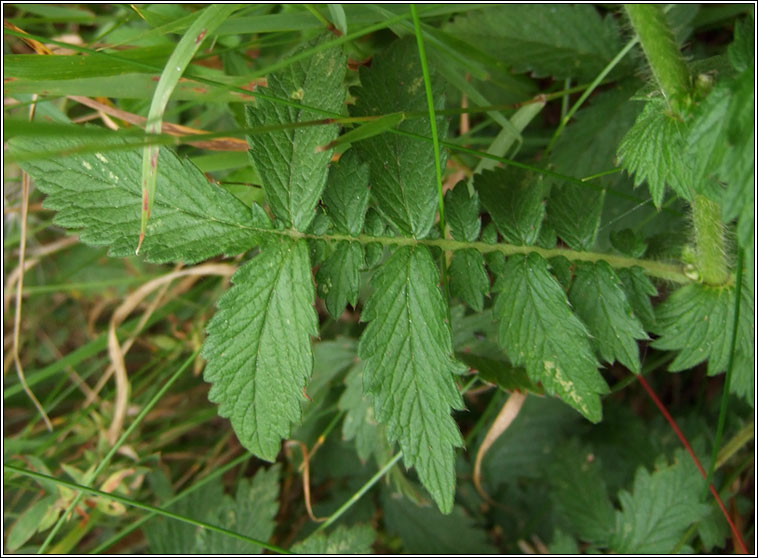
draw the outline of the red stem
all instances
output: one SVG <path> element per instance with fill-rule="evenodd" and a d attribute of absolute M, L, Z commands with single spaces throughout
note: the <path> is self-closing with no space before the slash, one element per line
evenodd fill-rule
<path fill-rule="evenodd" d="M 702 477 L 706 479 L 706 472 L 690 445 L 688 441 L 674 420 L 656 394 L 641 374 L 636 376 L 638 380 L 666 419 L 697 467 Z M 740 534 L 725 507 L 718 493 L 713 484 L 709 484 L 709 489 L 716 500 L 721 510 L 731 529 L 738 553 L 743 554 L 748 554 L 747 548 Z"/>

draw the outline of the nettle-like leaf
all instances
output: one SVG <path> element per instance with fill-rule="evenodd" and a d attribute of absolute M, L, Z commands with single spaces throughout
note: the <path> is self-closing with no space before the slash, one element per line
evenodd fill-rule
<path fill-rule="evenodd" d="M 426 237 L 433 224 L 438 204 L 433 147 L 431 143 L 393 133 L 384 133 L 356 143 L 353 147 L 362 159 L 369 164 L 372 194 L 379 210 L 402 233 L 418 238 Z M 427 111 L 427 104 L 423 76 L 415 40 L 411 36 L 394 42 L 386 51 L 374 57 L 370 68 L 362 67 L 360 71 L 361 86 L 351 91 L 358 99 L 350 111 L 353 116 L 378 116 L 403 110 L 412 111 Z M 429 137 L 432 131 L 428 119 L 407 119 L 396 128 L 403 131 Z M 443 83 L 433 78 L 432 87 L 436 109 L 444 107 Z M 440 139 L 446 136 L 447 124 L 443 118 L 438 118 L 437 125 Z M 443 150 L 441 154 L 441 164 L 444 168 L 447 153 Z"/>
<path fill-rule="evenodd" d="M 276 524 L 274 518 L 279 508 L 279 483 L 280 465 L 275 465 L 267 469 L 260 469 L 251 480 L 240 479 L 235 498 L 224 494 L 222 480 L 218 477 L 170 507 L 170 511 L 193 519 L 207 522 L 261 541 L 267 541 L 273 533 Z M 159 555 L 174 554 L 260 554 L 263 550 L 260 546 L 215 532 L 199 529 L 194 525 L 162 517 L 157 517 L 150 520 L 144 528 L 151 552 Z"/>
<path fill-rule="evenodd" d="M 134 255 L 139 239 L 142 199 L 140 182 L 141 153 L 138 149 L 126 150 L 129 142 L 122 138 L 102 138 L 103 151 L 94 153 L 75 153 L 89 144 L 92 140 L 73 136 L 15 137 L 9 143 L 9 149 L 15 154 L 64 151 L 74 153 L 70 156 L 24 161 L 19 165 L 34 178 L 36 187 L 48 195 L 44 203 L 46 208 L 57 211 L 54 223 L 78 233 L 82 242 L 97 246 L 109 246 L 109 255 L 119 257 Z M 188 160 L 181 159 L 169 149 L 161 148 L 159 155 L 156 198 L 141 251 L 147 260 L 160 263 L 177 261 L 193 263 L 221 254 L 234 255 L 244 252 L 258 243 L 258 235 L 251 222 L 250 209 L 228 192 L 210 183 L 200 170 Z M 113 150 L 121 146 L 125 150 Z"/>
<path fill-rule="evenodd" d="M 672 188 L 680 197 L 690 201 L 693 197 L 693 172 L 687 157 L 683 156 L 687 146 L 687 125 L 681 118 L 670 111 L 666 100 L 662 98 L 655 98 L 648 101 L 632 127 L 625 136 L 618 148 L 619 161 L 628 172 L 634 175 L 635 186 L 647 181 L 653 201 L 659 209 L 662 204 L 666 185 Z"/>
<path fill-rule="evenodd" d="M 708 359 L 708 374 L 713 375 L 725 371 L 728 363 L 736 298 L 736 286 L 711 286 L 703 284 L 691 284 L 678 289 L 656 308 L 657 332 L 661 335 L 652 345 L 659 349 L 680 351 L 668 369 L 672 371 L 679 371 L 691 368 Z M 753 351 L 754 328 L 753 319 L 754 303 L 750 285 L 744 284 L 742 291 L 740 317 L 736 350 L 749 361 Z M 739 361 L 737 369 L 739 376 L 746 373 L 748 379 L 753 379 L 746 362 Z M 741 377 L 736 384 L 744 396 L 744 381 Z"/>
<path fill-rule="evenodd" d="M 632 492 L 621 491 L 619 495 L 622 511 L 616 511 L 616 529 L 608 545 L 615 553 L 626 554 L 664 554 L 673 552 L 687 528 L 707 515 L 710 507 L 701 502 L 706 493 L 703 480 L 687 454 L 682 450 L 677 452 L 675 464 L 650 473 L 642 467 L 637 470 Z"/>
<path fill-rule="evenodd" d="M 308 554 L 312 555 L 321 554 L 333 555 L 366 554 L 372 553 L 372 547 L 376 534 L 370 525 L 356 525 L 351 527 L 339 526 L 333 531 L 327 535 L 323 533 L 315 533 L 304 540 L 294 545 L 291 550 L 297 554 Z"/>
<path fill-rule="evenodd" d="M 518 5 L 489 6 L 457 18 L 445 29 L 475 48 L 483 51 L 511 66 L 518 72 L 530 71 L 539 76 L 551 76 L 562 79 L 572 77 L 584 82 L 593 79 L 615 55 L 620 48 L 618 29 L 612 18 L 601 18 L 596 9 L 589 5 Z"/>
<path fill-rule="evenodd" d="M 479 195 L 475 192 L 471 196 L 465 182 L 459 181 L 454 188 L 446 193 L 444 200 L 445 215 L 452 237 L 457 240 L 472 242 L 478 240 L 481 229 L 481 219 L 479 215 Z"/>
<path fill-rule="evenodd" d="M 371 282 L 374 289 L 363 310 L 362 320 L 369 322 L 360 340 L 359 356 L 364 362 L 364 389 L 372 394 L 376 416 L 386 426 L 388 439 L 399 442 L 407 465 L 416 467 L 420 479 L 445 514 L 452 508 L 455 487 L 454 448 L 462 445 L 460 433 L 450 413 L 452 408 L 461 409 L 463 404 L 451 374 L 464 372 L 465 368 L 454 360 L 449 326 L 446 322 L 446 304 L 438 287 L 439 272 L 426 246 L 400 247 L 377 272 Z"/>
<path fill-rule="evenodd" d="M 572 312 L 563 289 L 549 271 L 546 260 L 536 253 L 508 257 L 502 274 L 496 280 L 495 289 L 498 293 L 493 312 L 500 322 L 499 341 L 515 365 L 524 365 L 531 379 L 542 384 L 548 393 L 557 395 L 593 422 L 600 422 L 602 414 L 600 396 L 609 390 L 600 374 L 586 328 Z"/>
<path fill-rule="evenodd" d="M 547 473 L 550 483 L 551 495 L 558 513 L 562 518 L 582 540 L 598 545 L 605 545 L 614 529 L 614 508 L 608 495 L 599 460 L 594 458 L 592 452 L 572 441 L 564 444 L 554 452 L 547 467 Z"/>
<path fill-rule="evenodd" d="M 637 341 L 648 338 L 640 322 L 634 315 L 621 284 L 620 280 L 607 262 L 578 262 L 572 285 L 568 296 L 578 316 L 588 328 L 603 360 L 609 363 L 617 360 L 634 372 L 639 373 L 641 369 Z"/>
<path fill-rule="evenodd" d="M 268 132 L 249 136 L 250 155 L 263 182 L 266 199 L 274 215 L 288 226 L 304 232 L 314 217 L 313 209 L 322 193 L 327 176 L 332 150 L 316 150 L 337 137 L 338 129 L 336 125 L 300 127 Z M 289 65 L 285 70 L 267 76 L 267 87 L 261 90 L 265 95 L 335 113 L 342 113 L 346 92 L 343 82 L 346 69 L 346 58 L 340 48 L 331 48 Z M 304 122 L 324 118 L 324 114 L 259 98 L 246 109 L 248 125 L 252 127 Z M 330 39 L 325 35 L 302 46 L 299 50 L 313 47 Z"/>
<path fill-rule="evenodd" d="M 306 243 L 282 238 L 264 244 L 260 254 L 240 268 L 232 278 L 234 285 L 218 302 L 218 310 L 208 326 L 208 336 L 202 352 L 208 362 L 204 374 L 205 380 L 213 384 L 209 396 L 210 400 L 219 404 L 219 415 L 229 417 L 241 443 L 259 457 L 273 462 L 278 453 L 281 439 L 289 436 L 291 424 L 300 420 L 302 402 L 305 398 L 303 389 L 312 372 L 313 362 L 309 337 L 318 335 L 318 320 L 313 306 L 314 296 Z"/>
<path fill-rule="evenodd" d="M 388 532 L 401 538 L 405 552 L 416 554 L 454 555 L 459 554 L 496 554 L 496 549 L 488 540 L 487 531 L 476 525 L 475 521 L 459 506 L 454 506 L 450 515 L 444 515 L 432 507 L 421 507 L 398 494 L 383 490 L 382 497 L 383 519 Z"/>

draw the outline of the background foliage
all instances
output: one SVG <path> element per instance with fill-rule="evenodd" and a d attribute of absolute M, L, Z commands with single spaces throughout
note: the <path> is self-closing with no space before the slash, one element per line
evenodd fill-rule
<path fill-rule="evenodd" d="M 11 552 L 257 553 L 265 550 L 310 553 L 724 552 L 754 538 L 754 270 L 754 14 L 746 5 L 675 5 L 650 11 L 586 5 L 247 5 L 216 12 L 199 5 L 10 5 L 5 8 L 4 308 L 4 504 L 5 548 Z M 646 390 L 649 385 L 672 414 L 726 506 L 722 512 L 690 456 Z M 145 116 L 159 112 L 163 135 L 144 136 Z M 509 427 L 503 421 L 516 391 L 528 394 Z M 20 370 L 52 423 L 50 431 L 20 381 Z M 140 147 L 161 146 L 153 166 Z M 158 188 L 146 199 L 143 186 L 153 174 Z M 22 170 L 34 179 L 29 194 Z M 193 59 L 185 71 L 173 62 Z"/>

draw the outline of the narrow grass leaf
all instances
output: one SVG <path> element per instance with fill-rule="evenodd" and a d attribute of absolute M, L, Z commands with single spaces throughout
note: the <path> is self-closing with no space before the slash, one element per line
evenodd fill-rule
<path fill-rule="evenodd" d="M 230 14 L 239 9 L 239 5 L 231 5 L 213 5 L 206 7 L 192 24 L 179 42 L 168 60 L 156 87 L 147 118 L 146 129 L 147 133 L 161 133 L 163 115 L 174 88 L 207 35 L 211 34 Z M 160 150 L 158 146 L 150 145 L 143 148 L 142 171 L 142 194 L 140 235 L 136 250 L 138 254 L 147 232 L 147 223 L 155 201 L 155 193 L 157 185 L 157 167 Z"/>

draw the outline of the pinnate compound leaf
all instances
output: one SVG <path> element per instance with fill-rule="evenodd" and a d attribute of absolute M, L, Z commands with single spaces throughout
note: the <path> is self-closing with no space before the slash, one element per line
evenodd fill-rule
<path fill-rule="evenodd" d="M 323 198 L 329 216 L 337 231 L 355 236 L 362 232 L 369 199 L 370 191 L 368 186 L 369 180 L 369 172 L 368 165 L 360 162 L 354 150 L 350 150 L 341 157 L 339 161 L 331 166 Z"/>
<path fill-rule="evenodd" d="M 496 553 L 494 546 L 488 541 L 487 532 L 484 528 L 478 527 L 470 516 L 460 506 L 454 506 L 450 515 L 444 515 L 431 506 L 421 507 L 398 494 L 385 491 L 382 495 L 383 518 L 388 532 L 402 540 L 405 551 L 412 554 L 451 555 L 464 554 L 475 555 Z"/>
<path fill-rule="evenodd" d="M 384 133 L 356 143 L 353 148 L 369 166 L 373 196 L 379 209 L 400 232 L 424 239 L 432 226 L 438 204 L 434 157 L 434 149 L 431 143 L 391 133 Z M 350 111 L 353 116 L 377 116 L 400 111 L 428 111 L 422 71 L 415 39 L 408 37 L 394 42 L 387 51 L 374 57 L 370 68 L 362 67 L 360 71 L 361 86 L 352 91 L 358 99 Z M 431 138 L 431 128 L 427 118 L 404 120 L 397 129 Z M 436 108 L 441 109 L 444 103 L 442 82 L 433 76 L 432 87 Z M 438 118 L 437 127 L 441 140 L 447 135 L 446 119 Z M 446 161 L 446 151 L 440 153 L 443 169 Z"/>
<path fill-rule="evenodd" d="M 294 545 L 291 550 L 297 554 L 323 554 L 334 555 L 367 554 L 372 553 L 372 546 L 376 535 L 371 525 L 356 525 L 351 527 L 339 526 L 333 531 L 327 535 L 323 533 L 315 533 L 304 540 Z"/>
<path fill-rule="evenodd" d="M 690 368 L 708 359 L 708 375 L 714 375 L 724 371 L 727 367 L 733 326 L 736 297 L 736 286 L 715 287 L 697 283 L 684 286 L 674 292 L 661 304 L 656 308 L 657 332 L 661 336 L 651 345 L 658 349 L 680 351 L 668 369 L 672 371 L 679 371 Z M 750 286 L 745 284 L 743 288 L 736 350 L 746 355 L 752 355 L 754 334 L 753 317 L 753 297 Z"/>
<path fill-rule="evenodd" d="M 475 186 L 482 204 L 490 214 L 497 228 L 506 242 L 519 245 L 532 245 L 537 240 L 545 213 L 545 190 L 543 180 L 531 172 L 511 167 L 507 167 L 483 172 L 475 177 Z"/>
<path fill-rule="evenodd" d="M 460 181 L 456 186 L 445 195 L 445 216 L 452 236 L 455 240 L 473 242 L 478 239 L 481 228 L 481 220 L 479 216 L 479 202 L 478 195 L 475 191 L 473 196 L 469 195 L 468 189 L 464 181 Z"/>
<path fill-rule="evenodd" d="M 360 278 L 359 269 L 364 265 L 363 250 L 360 244 L 354 242 L 340 241 L 336 245 L 334 250 L 321 265 L 316 276 L 319 296 L 324 300 L 328 311 L 336 320 L 341 315 L 347 303 L 354 307 L 357 300 Z"/>
<path fill-rule="evenodd" d="M 524 365 L 531 379 L 542 383 L 547 393 L 557 395 L 591 421 L 599 422 L 602 415 L 600 395 L 609 390 L 599 371 L 586 328 L 572 312 L 563 289 L 549 271 L 546 261 L 535 252 L 528 255 L 514 255 L 507 259 L 502 275 L 496 281 L 495 289 L 498 293 L 493 311 L 499 322 L 499 341 L 515 365 Z"/>
<path fill-rule="evenodd" d="M 398 441 L 403 451 L 406 466 L 415 466 L 422 483 L 431 494 L 444 514 L 452 509 L 455 486 L 454 448 L 463 445 L 457 426 L 450 414 L 451 408 L 461 408 L 463 404 L 452 377 L 452 373 L 462 373 L 466 369 L 454 360 L 445 302 L 438 287 L 439 272 L 425 246 L 400 247 L 379 270 L 371 281 L 374 291 L 363 310 L 362 319 L 369 322 L 360 340 L 359 356 L 364 362 L 364 389 L 373 395 L 374 410 L 379 421 L 386 426 L 389 442 Z"/>
<path fill-rule="evenodd" d="M 230 418 L 241 444 L 262 459 L 273 461 L 278 453 L 281 439 L 290 435 L 290 425 L 301 418 L 301 403 L 304 399 L 303 389 L 312 372 L 313 364 L 310 336 L 317 336 L 317 317 L 313 307 L 314 298 L 307 244 L 283 238 L 266 243 L 259 255 L 242 266 L 232 278 L 234 285 L 219 301 L 217 312 L 209 324 L 203 354 L 208 361 L 203 377 L 213 385 L 208 399 L 219 404 L 219 415 Z"/>
<path fill-rule="evenodd" d="M 577 264 L 574 281 L 569 292 L 569 299 L 579 317 L 588 328 L 603 360 L 610 363 L 617 360 L 636 373 L 640 373 L 641 367 L 639 356 L 639 349 L 636 341 L 648 338 L 640 322 L 634 314 L 617 275 L 606 261 L 582 262 Z"/>
<path fill-rule="evenodd" d="M 595 8 L 589 5 L 561 5 L 514 4 L 498 6 L 489 6 L 457 18 L 446 30 L 509 65 L 519 72 L 531 71 L 538 76 L 551 76 L 561 79 L 575 77 L 581 81 L 593 79 L 616 54 L 620 47 L 618 30 L 611 18 L 602 19 Z"/>
<path fill-rule="evenodd" d="M 325 185 L 332 150 L 317 151 L 317 147 L 325 145 L 337 137 L 338 126 L 325 124 L 279 130 L 248 136 L 251 157 L 262 180 L 266 199 L 274 215 L 288 227 L 293 227 L 300 231 L 305 231 L 315 215 L 313 211 Z M 266 95 L 335 113 L 342 113 L 346 92 L 343 82 L 346 69 L 346 59 L 340 48 L 331 48 L 291 64 L 287 68 L 267 76 L 267 87 L 260 91 Z M 300 123 L 324 118 L 324 114 L 278 103 L 258 97 L 255 103 L 246 108 L 247 125 L 253 127 Z M 298 51 L 318 45 L 331 39 L 325 35 L 302 46 Z"/>
<path fill-rule="evenodd" d="M 78 233 L 82 242 L 96 246 L 108 246 L 110 256 L 118 257 L 134 255 L 139 239 L 142 192 L 140 188 L 142 156 L 141 150 L 115 150 L 111 146 L 129 145 L 123 138 L 101 138 L 105 148 L 103 152 L 75 154 L 63 157 L 31 160 L 19 164 L 34 180 L 37 187 L 46 194 L 45 207 L 58 212 L 55 218 L 56 224 Z M 201 171 L 188 160 L 181 159 L 168 148 L 160 148 L 157 195 L 141 251 L 148 261 L 194 263 L 220 254 L 233 255 L 244 252 L 259 242 L 248 208 L 230 193 L 210 183 Z M 15 137 L 8 144 L 13 153 L 51 151 L 74 151 L 88 144 L 88 140 L 73 136 L 42 137 Z"/>
<path fill-rule="evenodd" d="M 706 493 L 703 480 L 686 453 L 681 449 L 676 455 L 676 464 L 650 472 L 641 467 L 637 471 L 632 492 L 621 491 L 618 496 L 623 511 L 616 511 L 616 528 L 608 546 L 616 553 L 623 554 L 667 554 L 673 551 L 688 527 L 709 514 L 709 507 L 702 502 L 702 498 Z"/>
<path fill-rule="evenodd" d="M 692 200 L 693 173 L 687 158 L 683 156 L 687 146 L 686 125 L 681 119 L 670 112 L 665 99 L 657 98 L 648 101 L 632 127 L 624 137 L 618 149 L 619 161 L 628 172 L 634 175 L 635 186 L 647 181 L 653 201 L 659 209 L 662 204 L 666 184 L 670 187 L 681 197 L 687 200 Z"/>

